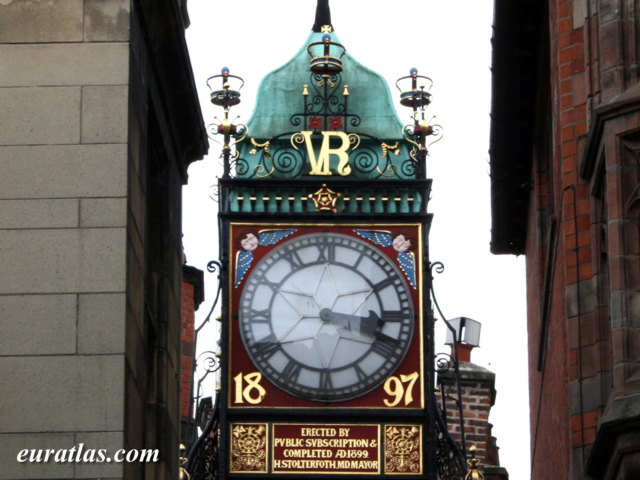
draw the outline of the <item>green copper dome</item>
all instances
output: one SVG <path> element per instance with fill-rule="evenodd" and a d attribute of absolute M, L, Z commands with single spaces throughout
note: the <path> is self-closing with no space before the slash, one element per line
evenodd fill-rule
<path fill-rule="evenodd" d="M 307 45 L 322 41 L 323 33 L 311 32 L 305 44 L 289 62 L 265 76 L 259 87 L 255 108 L 248 124 L 250 137 L 265 140 L 296 129 L 291 123 L 292 115 L 303 112 L 303 86 L 308 84 L 312 88 L 310 76 L 310 57 L 307 51 Z M 384 140 L 401 140 L 402 125 L 395 111 L 388 85 L 382 76 L 359 63 L 347 51 L 342 60 L 342 84 L 348 86 L 349 94 L 349 112 L 358 116 L 361 120 L 358 126 L 345 126 L 346 131 L 366 134 Z M 340 43 L 334 31 L 331 35 L 332 42 Z"/>
<path fill-rule="evenodd" d="M 329 24 L 314 28 L 304 45 L 289 62 L 265 76 L 259 87 L 254 111 L 238 142 L 238 157 L 236 163 L 236 177 L 241 178 L 264 178 L 281 179 L 326 176 L 360 179 L 415 179 L 416 160 L 410 154 L 411 144 L 403 134 L 403 126 L 396 113 L 388 86 L 383 77 L 359 63 L 347 53 Z"/>

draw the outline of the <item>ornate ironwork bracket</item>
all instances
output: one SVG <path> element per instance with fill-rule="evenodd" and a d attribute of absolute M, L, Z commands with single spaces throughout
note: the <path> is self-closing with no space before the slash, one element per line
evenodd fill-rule
<path fill-rule="evenodd" d="M 453 346 L 454 352 L 453 356 L 445 354 L 438 354 L 436 363 L 437 373 L 441 374 L 449 370 L 453 365 L 456 389 L 455 396 L 455 402 L 458 409 L 458 413 L 461 436 L 461 445 L 462 452 L 466 452 L 466 445 L 461 386 L 457 346 L 454 341 Z M 440 317 L 444 322 L 448 329 L 453 333 L 455 338 L 455 330 L 449 321 L 447 320 L 439 306 L 434 290 L 433 273 L 442 274 L 445 268 L 442 262 L 437 261 L 430 264 L 430 272 L 431 276 L 430 291 L 431 297 Z M 443 419 L 443 428 L 447 429 L 448 421 L 446 415 L 445 392 L 441 392 Z"/>
<path fill-rule="evenodd" d="M 185 440 L 187 449 L 191 446 L 191 441 L 194 435 L 196 424 L 196 420 L 194 417 L 194 408 L 203 396 L 202 384 L 209 374 L 217 371 L 220 367 L 219 354 L 210 350 L 202 352 L 196 357 L 199 334 L 203 327 L 209 323 L 220 297 L 222 286 L 220 279 L 221 263 L 215 260 L 211 260 L 207 266 L 207 270 L 211 273 L 218 272 L 217 278 L 218 286 L 215 298 L 207 315 L 200 325 L 195 329 L 194 338 L 194 355 L 191 374 L 190 391 L 191 398 L 190 399 L 188 419 L 185 436 Z M 197 381 L 196 387 L 196 373 L 199 366 L 202 366 L 203 373 Z"/>
<path fill-rule="evenodd" d="M 449 433 L 444 419 L 441 414 L 440 410 L 436 408 L 436 420 L 435 424 L 436 428 L 436 456 L 438 464 L 437 470 L 438 476 L 438 480 L 462 480 L 466 472 L 465 463 L 465 455 L 458 444 L 451 437 Z"/>
<path fill-rule="evenodd" d="M 205 427 L 202 434 L 190 449 L 186 465 L 186 469 L 190 476 L 190 480 L 214 480 L 217 476 L 217 472 L 219 444 L 219 394 L 216 394 L 214 401 L 213 410 Z"/>

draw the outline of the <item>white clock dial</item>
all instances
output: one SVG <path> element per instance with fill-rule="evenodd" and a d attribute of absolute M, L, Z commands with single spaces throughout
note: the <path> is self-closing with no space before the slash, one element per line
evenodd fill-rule
<path fill-rule="evenodd" d="M 258 369 L 279 388 L 299 397 L 324 402 L 342 401 L 360 396 L 381 384 L 401 363 L 411 342 L 414 326 L 414 314 L 408 288 L 400 272 L 391 260 L 374 247 L 357 238 L 342 234 L 323 232 L 304 235 L 290 240 L 276 247 L 257 264 L 247 279 L 240 301 L 239 317 L 241 336 L 247 352 Z"/>

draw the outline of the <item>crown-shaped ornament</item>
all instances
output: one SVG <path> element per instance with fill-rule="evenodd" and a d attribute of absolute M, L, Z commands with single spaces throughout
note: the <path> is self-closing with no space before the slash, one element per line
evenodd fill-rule
<path fill-rule="evenodd" d="M 247 127 L 244 125 L 237 125 L 229 119 L 230 108 L 240 103 L 240 91 L 244 85 L 244 81 L 241 77 L 230 74 L 229 68 L 223 67 L 220 74 L 209 77 L 206 82 L 211 92 L 210 96 L 211 103 L 224 109 L 224 118 L 216 123 L 211 124 L 208 128 L 211 134 L 222 134 L 224 139 L 223 147 L 224 169 L 223 177 L 229 177 L 229 164 L 231 157 L 231 153 L 230 140 L 232 135 L 237 141 L 241 141 L 238 137 L 244 138 L 247 133 Z M 216 88 L 212 85 L 216 80 L 220 80 L 222 88 Z"/>
<path fill-rule="evenodd" d="M 341 44 L 333 41 L 330 33 L 325 33 L 322 37 L 322 41 L 310 43 L 307 47 L 307 51 L 310 57 L 310 68 L 312 72 L 323 75 L 333 75 L 342 72 L 342 59 L 346 50 Z"/>

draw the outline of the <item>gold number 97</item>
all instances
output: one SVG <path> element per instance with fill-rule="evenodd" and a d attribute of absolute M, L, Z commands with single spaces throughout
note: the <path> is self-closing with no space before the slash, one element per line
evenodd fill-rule
<path fill-rule="evenodd" d="M 404 398 L 404 406 L 408 406 L 413 401 L 412 390 L 419 376 L 418 372 L 414 372 L 408 375 L 392 376 L 387 379 L 384 384 L 384 390 L 392 399 L 384 399 L 384 404 L 389 407 L 393 407 L 398 405 Z"/>

